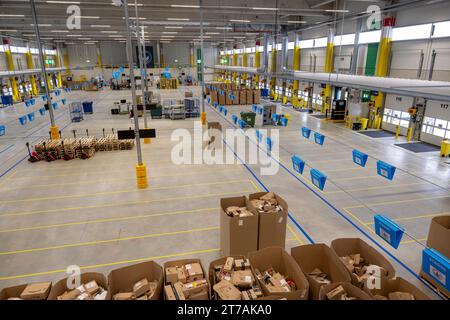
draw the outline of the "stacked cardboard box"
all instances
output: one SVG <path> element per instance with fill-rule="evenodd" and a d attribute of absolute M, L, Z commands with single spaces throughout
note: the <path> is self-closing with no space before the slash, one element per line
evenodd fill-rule
<path fill-rule="evenodd" d="M 68 288 L 68 278 L 61 279 L 53 285 L 50 293 L 47 300 L 105 300 L 107 296 L 107 289 L 108 287 L 106 278 L 103 274 L 99 273 L 84 273 L 80 275 L 80 285 L 77 287 Z"/>
<path fill-rule="evenodd" d="M 331 248 L 324 244 L 312 244 L 310 245 L 304 245 L 292 248 L 291 250 L 291 254 L 302 270 L 306 273 L 309 284 L 310 294 L 310 299 L 317 300 L 319 296 L 319 292 L 322 286 L 332 283 L 339 282 L 351 282 L 350 275 L 336 254 Z"/>
<path fill-rule="evenodd" d="M 319 300 L 375 300 L 371 296 L 359 288 L 349 283 L 343 282 L 330 284 L 321 287 L 319 295 Z"/>
<path fill-rule="evenodd" d="M 0 300 L 46 300 L 50 292 L 53 283 L 47 282 L 41 283 L 34 283 L 5 288 L 0 292 Z"/>
<path fill-rule="evenodd" d="M 348 270 L 352 279 L 352 282 L 355 286 L 362 287 L 364 283 L 369 277 L 378 275 L 382 277 L 393 278 L 395 275 L 395 270 L 390 262 L 380 253 L 361 239 L 357 238 L 342 238 L 340 239 L 336 239 L 331 242 L 331 247 L 340 258 Z"/>
<path fill-rule="evenodd" d="M 286 231 L 287 224 L 288 206 L 287 202 L 277 194 L 272 192 L 260 192 L 249 195 L 249 202 L 251 210 L 257 212 L 259 216 L 258 249 L 275 246 L 285 247 Z"/>
<path fill-rule="evenodd" d="M 264 294 L 265 295 L 281 296 L 289 300 L 304 300 L 308 299 L 309 284 L 305 276 L 299 266 L 295 261 L 283 248 L 277 247 L 269 247 L 249 254 L 249 260 L 253 271 L 256 276 Z"/>
<path fill-rule="evenodd" d="M 161 267 L 154 260 L 145 262 L 125 267 L 113 270 L 108 276 L 109 285 L 107 299 L 120 300 L 160 300 L 162 297 L 163 271 Z"/>
<path fill-rule="evenodd" d="M 209 277 L 213 290 L 213 298 L 220 300 L 254 300 L 264 296 L 251 269 L 250 261 L 243 256 L 229 256 L 211 262 L 209 270 Z"/>
<path fill-rule="evenodd" d="M 164 263 L 165 279 L 164 294 L 166 300 L 209 300 L 209 282 L 199 259 L 187 259 L 168 262 Z"/>
<path fill-rule="evenodd" d="M 412 284 L 400 277 L 396 277 L 395 279 L 379 278 L 380 282 L 378 284 L 375 288 L 370 288 L 366 284 L 363 289 L 363 290 L 370 295 L 373 299 L 378 300 L 429 300 L 430 298 L 424 293 Z"/>

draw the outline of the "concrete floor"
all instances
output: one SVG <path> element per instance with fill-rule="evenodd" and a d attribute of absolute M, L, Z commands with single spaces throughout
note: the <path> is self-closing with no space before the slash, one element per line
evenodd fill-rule
<path fill-rule="evenodd" d="M 329 244 L 335 238 L 360 237 L 384 253 L 393 264 L 398 274 L 419 286 L 433 298 L 437 298 L 416 276 L 420 269 L 421 254 L 432 216 L 450 212 L 450 167 L 433 154 L 415 154 L 393 145 L 393 141 L 366 137 L 335 124 L 287 109 L 282 111 L 292 114 L 289 127 L 280 127 L 280 170 L 275 176 L 261 176 L 258 165 L 243 166 L 237 159 L 235 165 L 174 165 L 170 156 L 175 142 L 170 139 L 172 131 L 178 127 L 193 131 L 193 120 L 152 120 L 150 127 L 156 128 L 157 136 L 150 144 L 143 144 L 143 157 L 148 169 L 149 189 L 137 190 L 135 178 L 136 150 L 96 153 L 92 159 L 28 164 L 24 142 L 34 143 L 48 134 L 48 118 L 39 118 L 25 127 L 13 124 L 25 107 L 17 106 L 0 111 L 1 123 L 10 122 L 8 135 L 0 138 L 0 288 L 26 282 L 61 279 L 68 265 L 79 265 L 85 270 L 108 273 L 112 269 L 131 263 L 152 259 L 159 262 L 188 257 L 200 257 L 206 268 L 210 261 L 220 256 L 218 208 L 219 198 L 250 193 L 266 188 L 277 192 L 288 201 L 291 218 L 288 223 L 287 248 L 315 241 Z M 132 125 L 127 116 L 109 114 L 114 101 L 131 97 L 129 91 L 112 91 L 108 89 L 100 92 L 73 92 L 65 94 L 68 101 L 94 100 L 94 113 L 78 124 L 70 123 L 67 105 L 56 112 L 57 122 L 64 136 L 72 136 L 72 129 L 81 135 L 88 128 L 90 134 L 101 136 L 102 130 L 125 129 Z M 397 251 L 372 232 L 374 212 L 384 214 L 398 221 L 419 243 L 406 235 Z M 293 171 L 290 156 L 298 153 L 310 166 L 327 173 L 328 179 L 323 193 L 311 185 L 308 167 L 302 176 Z M 221 121 L 223 128 L 232 128 L 231 115 L 251 108 L 247 106 L 229 106 L 227 118 L 206 104 L 208 121 Z M 398 166 L 393 182 L 377 176 L 375 158 Z M 324 147 L 300 137 L 300 126 L 307 126 L 324 134 L 326 138 Z M 350 152 L 355 148 L 372 156 L 365 169 L 354 165 Z M 183 97 L 183 89 L 160 91 L 163 98 Z M 186 88 L 200 94 L 199 88 Z"/>

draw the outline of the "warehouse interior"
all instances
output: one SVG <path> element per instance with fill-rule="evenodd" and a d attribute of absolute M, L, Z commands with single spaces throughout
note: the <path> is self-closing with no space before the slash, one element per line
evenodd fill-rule
<path fill-rule="evenodd" d="M 450 283 L 450 1 L 441 0 L 207 0 L 112 0 L 92 1 L 0 0 L 0 214 L 0 299 L 117 300 L 277 300 L 449 300 Z M 70 287 L 65 279 L 80 271 L 82 286 Z M 371 288 L 369 281 L 379 281 L 381 288 Z M 198 264 L 202 276 L 191 275 Z M 96 285 L 94 294 L 85 283 Z M 28 288 L 34 284 L 39 294 Z"/>

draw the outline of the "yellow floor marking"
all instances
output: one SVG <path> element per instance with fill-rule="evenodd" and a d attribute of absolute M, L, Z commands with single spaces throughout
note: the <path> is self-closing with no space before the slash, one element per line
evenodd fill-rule
<path fill-rule="evenodd" d="M 115 194 L 132 193 L 140 193 L 157 190 L 162 190 L 182 188 L 213 185 L 235 183 L 249 182 L 252 180 L 246 179 L 242 179 L 240 180 L 235 180 L 214 182 L 191 184 L 172 186 L 156 187 L 152 187 L 144 189 L 133 189 L 113 191 L 109 191 L 93 193 L 78 194 L 72 195 L 68 195 L 48 197 L 43 197 L 31 198 L 12 200 L 1 200 L 0 203 L 4 204 L 9 203 L 27 202 L 38 201 L 56 200 L 60 199 L 77 198 L 86 198 L 107 195 Z"/>
<path fill-rule="evenodd" d="M 366 224 L 356 216 L 349 211 L 347 206 L 347 208 L 342 208 L 342 210 L 343 210 L 354 219 L 373 233 L 375 234 L 375 231 Z"/>
<path fill-rule="evenodd" d="M 304 245 L 304 243 L 297 235 L 293 230 L 291 227 L 292 226 L 287 225 L 287 227 L 291 234 L 294 236 L 295 240 L 299 242 L 301 244 L 299 245 Z"/>
<path fill-rule="evenodd" d="M 361 170 L 361 171 L 365 169 L 374 169 L 377 167 L 358 167 L 360 166 L 353 168 L 348 168 L 336 169 L 330 170 L 326 169 L 327 173 L 333 172 L 337 172 L 352 171 Z"/>
<path fill-rule="evenodd" d="M 106 263 L 93 265 L 84 266 L 80 266 L 80 270 L 86 270 L 99 268 L 120 265 L 133 263 L 137 263 L 147 261 L 158 260 L 177 257 L 182 256 L 202 254 L 206 253 L 217 252 L 221 250 L 218 248 L 210 248 L 212 249 L 207 249 L 184 252 L 164 255 L 142 258 L 135 259 L 131 260 L 125 260 Z M 52 274 L 62 273 L 66 273 L 66 269 L 57 269 L 59 270 L 54 270 L 35 273 L 17 275 L 0 277 L 0 281 L 30 277 L 40 276 Z"/>
<path fill-rule="evenodd" d="M 0 184 L 0 186 L 1 186 L 7 182 L 8 181 L 19 172 L 17 171 L 14 172 L 3 180 Z"/>
<path fill-rule="evenodd" d="M 253 185 L 254 189 L 258 192 L 262 192 L 261 191 L 258 186 L 257 186 L 253 180 L 250 180 L 252 185 Z"/>
<path fill-rule="evenodd" d="M 231 195 L 250 192 L 255 191 L 252 189 L 246 189 L 246 190 L 223 193 L 207 194 L 206 195 L 192 196 L 193 195 L 178 197 L 173 197 L 160 199 L 146 200 L 119 202 L 107 204 L 86 206 L 75 207 L 57 208 L 59 209 L 40 210 L 32 211 L 16 212 L 0 214 L 0 217 L 18 216 L 22 216 L 38 214 L 44 213 L 48 214 L 59 213 L 57 214 L 67 211 L 74 211 L 86 209 L 93 209 L 114 207 L 128 205 L 132 205 L 147 204 L 157 202 L 169 201 L 186 200 L 198 199 L 211 197 Z"/>
<path fill-rule="evenodd" d="M 25 231 L 46 229 L 64 227 L 70 226 L 90 224 L 111 222 L 122 221 L 126 221 L 142 219 L 149 218 L 182 214 L 208 212 L 208 211 L 212 212 L 219 209 L 218 207 L 212 207 L 208 208 L 204 208 L 191 210 L 186 210 L 172 211 L 160 213 L 143 215 L 127 216 L 123 217 L 109 218 L 72 222 L 56 224 L 48 225 L 43 225 L 30 227 L 26 227 L 11 229 L 6 229 L 0 230 L 0 233 L 8 233 L 12 232 Z"/>
<path fill-rule="evenodd" d="M 404 244 L 417 243 L 417 241 L 415 240 L 407 240 L 405 241 L 401 241 L 400 244 Z M 420 242 L 425 241 L 428 239 L 426 238 L 422 238 L 420 239 L 416 239 Z"/>
<path fill-rule="evenodd" d="M 369 176 L 361 176 L 355 177 L 341 178 L 333 179 L 333 181 L 347 181 L 356 180 L 372 178 L 381 177 L 380 175 L 371 175 Z M 403 176 L 407 174 L 405 174 L 399 173 L 395 175 L 398 176 Z"/>
<path fill-rule="evenodd" d="M 94 241 L 74 243 L 68 244 L 45 247 L 37 248 L 8 251 L 0 252 L 0 256 L 19 254 L 24 253 L 39 252 L 60 249 L 78 247 L 92 246 L 104 244 L 114 243 L 133 240 L 142 239 L 161 237 L 168 236 L 201 232 L 215 230 L 219 229 L 218 225 L 214 227 L 209 227 L 192 229 L 158 233 L 153 234 L 149 234 L 138 236 L 132 236 L 121 238 L 115 238 L 111 239 Z"/>
<path fill-rule="evenodd" d="M 406 186 L 412 186 L 416 185 L 429 184 L 426 182 L 422 182 L 418 183 L 414 183 L 400 184 L 384 186 L 380 186 L 363 188 L 347 189 L 336 191 L 323 192 L 326 194 L 330 194 L 346 192 L 365 191 L 380 189 L 392 188 Z"/>
<path fill-rule="evenodd" d="M 346 207 L 347 209 L 360 208 L 370 206 L 376 206 L 393 204 L 404 203 L 419 201 L 431 200 L 435 199 L 448 198 L 450 197 L 450 195 L 445 195 L 447 196 L 439 196 L 431 197 L 421 198 L 406 200 L 401 200 L 384 202 L 374 203 L 367 203 L 364 205 L 350 206 Z"/>
<path fill-rule="evenodd" d="M 405 221 L 418 219 L 425 218 L 429 218 L 442 215 L 450 214 L 450 212 L 445 212 L 441 213 L 431 214 L 415 216 L 392 219 L 390 220 L 397 221 Z M 366 222 L 367 225 L 372 225 L 375 223 L 372 221 L 370 222 Z"/>
<path fill-rule="evenodd" d="M 132 178 L 106 179 L 99 179 L 80 181 L 75 182 L 57 183 L 50 184 L 30 185 L 14 188 L 7 188 L 1 189 L 4 191 L 18 190 L 38 188 L 56 187 L 72 185 L 80 185 L 100 183 L 109 182 L 116 182 L 132 180 L 133 181 L 137 179 L 134 177 Z M 189 172 L 187 173 L 182 173 L 162 175 L 152 176 L 154 175 L 148 175 L 148 178 L 153 179 L 171 177 L 177 177 L 197 175 L 200 173 L 198 172 Z M 148 168 L 147 172 L 148 171 L 152 172 L 154 168 Z M 213 169 L 216 171 L 213 173 L 217 173 L 217 169 Z M 224 171 L 229 170 L 227 167 Z M 203 175 L 206 171 L 202 171 Z"/>

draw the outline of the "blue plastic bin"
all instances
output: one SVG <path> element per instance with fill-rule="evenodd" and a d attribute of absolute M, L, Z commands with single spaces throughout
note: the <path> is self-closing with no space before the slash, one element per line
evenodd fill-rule
<path fill-rule="evenodd" d="M 223 108 L 223 106 L 219 106 L 219 112 L 222 113 L 223 111 L 224 106 Z"/>
<path fill-rule="evenodd" d="M 246 122 L 241 119 L 240 120 L 239 118 L 237 122 L 240 128 L 243 129 L 246 127 Z"/>
<path fill-rule="evenodd" d="M 256 113 L 258 109 L 259 108 L 255 105 L 252 105 L 252 111 Z"/>
<path fill-rule="evenodd" d="M 269 137 L 266 138 L 266 143 L 267 149 L 268 151 L 272 151 L 273 143 L 272 139 Z"/>
<path fill-rule="evenodd" d="M 58 96 L 62 93 L 61 92 L 60 90 L 55 90 L 55 95 Z"/>
<path fill-rule="evenodd" d="M 66 99 L 62 99 L 61 101 L 64 106 L 66 103 Z"/>
<path fill-rule="evenodd" d="M 13 97 L 10 95 L 4 95 L 6 96 L 1 96 L 2 103 L 4 106 L 13 105 Z"/>
<path fill-rule="evenodd" d="M 280 125 L 283 126 L 287 126 L 288 120 L 288 119 L 283 116 L 280 121 Z"/>
<path fill-rule="evenodd" d="M 25 102 L 25 106 L 28 107 L 31 105 L 29 100 L 26 100 Z"/>
<path fill-rule="evenodd" d="M 274 125 L 278 125 L 280 120 L 280 115 L 278 114 L 272 114 L 271 117 L 274 123 Z"/>
<path fill-rule="evenodd" d="M 74 88 L 76 91 L 79 87 L 77 84 L 74 84 Z"/>
<path fill-rule="evenodd" d="M 43 107 L 39 109 L 39 112 L 41 116 L 44 116 L 46 112 L 46 111 L 45 107 Z"/>
<path fill-rule="evenodd" d="M 323 145 L 325 138 L 325 136 L 319 133 L 315 132 L 314 135 L 314 139 L 316 144 Z"/>
<path fill-rule="evenodd" d="M 353 158 L 353 162 L 358 165 L 362 167 L 365 167 L 368 157 L 368 155 L 361 152 L 357 150 L 353 150 L 352 152 Z"/>
<path fill-rule="evenodd" d="M 238 116 L 233 114 L 231 117 L 234 124 L 237 124 L 238 118 Z"/>
<path fill-rule="evenodd" d="M 393 166 L 387 163 L 380 160 L 378 160 L 377 163 L 377 171 L 378 175 L 382 176 L 390 180 L 392 180 L 394 176 L 396 168 L 396 167 Z"/>
<path fill-rule="evenodd" d="M 404 232 L 404 228 L 401 227 L 387 217 L 379 214 L 374 216 L 375 230 L 376 234 L 380 236 L 384 240 L 397 250 Z"/>
<path fill-rule="evenodd" d="M 216 109 L 218 105 L 218 103 L 216 102 L 214 102 L 213 105 Z"/>
<path fill-rule="evenodd" d="M 303 173 L 305 165 L 305 161 L 304 161 L 299 157 L 295 155 L 291 157 L 292 161 L 293 169 L 297 172 L 301 174 Z"/>
<path fill-rule="evenodd" d="M 52 103 L 52 106 L 54 110 L 57 110 L 58 109 L 58 105 L 57 102 Z"/>
<path fill-rule="evenodd" d="M 260 115 L 264 114 L 263 113 L 263 108 L 262 107 L 258 107 L 257 109 L 257 113 Z"/>
<path fill-rule="evenodd" d="M 321 190 L 325 189 L 324 188 L 327 177 L 327 176 L 320 172 L 319 170 L 315 169 L 311 169 L 310 172 L 311 176 L 311 180 L 313 184 Z"/>
<path fill-rule="evenodd" d="M 224 115 L 227 116 L 228 110 L 225 108 L 222 109 Z"/>
<path fill-rule="evenodd" d="M 30 122 L 34 120 L 35 118 L 35 113 L 33 112 L 27 114 L 28 119 Z"/>
<path fill-rule="evenodd" d="M 70 92 L 70 88 L 68 87 L 66 88 L 65 89 L 66 92 Z"/>
<path fill-rule="evenodd" d="M 207 101 L 209 105 L 211 102 L 211 101 L 210 97 L 207 97 Z"/>
<path fill-rule="evenodd" d="M 30 105 L 35 105 L 36 101 L 35 98 L 31 98 L 33 99 L 30 99 Z"/>
<path fill-rule="evenodd" d="M 40 97 L 43 99 L 41 100 L 46 101 L 47 100 L 47 96 L 45 95 L 44 95 Z"/>
<path fill-rule="evenodd" d="M 19 121 L 20 125 L 25 125 L 27 122 L 27 116 L 21 116 L 23 117 L 19 117 Z"/>
<path fill-rule="evenodd" d="M 6 129 L 5 125 L 0 125 L 0 136 L 1 136 L 5 135 L 6 131 Z"/>
<path fill-rule="evenodd" d="M 268 97 L 269 95 L 269 89 L 260 89 L 261 96 L 264 97 Z"/>
<path fill-rule="evenodd" d="M 93 102 L 91 101 L 86 101 L 82 103 L 83 108 L 83 112 L 86 114 L 92 114 L 93 112 Z"/>
<path fill-rule="evenodd" d="M 303 127 L 301 128 L 302 134 L 302 136 L 306 138 L 307 139 L 311 138 L 310 137 L 311 131 L 309 128 Z"/>
<path fill-rule="evenodd" d="M 427 274 L 437 282 L 443 286 L 448 291 L 450 291 L 450 260 L 445 256 L 434 249 L 430 248 L 423 249 L 422 264 L 422 271 Z"/>

